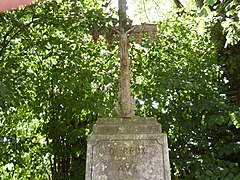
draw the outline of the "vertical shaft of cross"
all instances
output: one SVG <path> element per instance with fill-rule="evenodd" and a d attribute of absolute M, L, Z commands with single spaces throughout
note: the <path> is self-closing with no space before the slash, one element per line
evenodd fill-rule
<path fill-rule="evenodd" d="M 127 8 L 127 4 L 126 0 L 119 0 L 118 3 L 119 9 L 118 13 L 119 17 L 119 27 L 121 27 L 125 29 L 126 32 L 127 28 L 126 30 L 127 26 L 127 16 L 126 12 Z"/>
<path fill-rule="evenodd" d="M 130 85 L 131 79 L 131 62 L 129 58 L 128 47 L 128 36 L 127 25 L 127 21 L 126 8 L 127 10 L 126 0 L 119 0 L 119 28 L 120 42 L 119 46 L 120 62 L 120 70 L 119 85 L 119 89 L 118 100 L 115 109 L 118 115 L 124 117 L 131 117 L 135 116 L 135 108 L 136 110 L 134 98 L 131 95 Z"/>

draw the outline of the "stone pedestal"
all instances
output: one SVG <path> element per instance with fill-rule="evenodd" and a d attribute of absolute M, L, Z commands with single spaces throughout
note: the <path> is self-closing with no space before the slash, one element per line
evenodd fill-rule
<path fill-rule="evenodd" d="M 86 180 L 170 180 L 170 168 L 168 150 L 167 138 L 166 134 L 161 133 L 161 127 L 154 118 L 133 117 L 135 118 L 103 118 L 98 120 L 93 129 L 93 134 L 88 137 L 88 139 L 86 173 Z"/>

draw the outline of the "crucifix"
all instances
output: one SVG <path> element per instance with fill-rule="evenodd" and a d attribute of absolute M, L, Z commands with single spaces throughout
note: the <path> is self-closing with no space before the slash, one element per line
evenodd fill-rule
<path fill-rule="evenodd" d="M 107 118 L 99 118 L 93 128 L 93 134 L 88 137 L 87 161 L 86 166 L 86 180 L 113 179 L 129 179 L 133 180 L 144 179 L 158 179 L 171 180 L 168 150 L 167 135 L 161 132 L 161 127 L 157 122 L 155 118 L 139 117 L 135 116 L 135 109 L 136 111 L 135 101 L 131 93 L 130 84 L 131 86 L 131 62 L 128 51 L 129 42 L 133 41 L 140 42 L 143 33 L 146 32 L 150 35 L 150 39 L 156 37 L 157 31 L 157 25 L 146 24 L 131 26 L 127 23 L 126 8 L 127 10 L 126 0 L 119 0 L 119 22 L 117 26 L 111 27 L 110 32 L 107 36 L 107 41 L 112 42 L 113 35 L 117 35 L 120 39 L 119 48 L 120 66 L 119 85 L 118 100 L 115 109 L 119 117 Z M 99 36 L 104 34 L 108 31 L 102 32 L 93 31 L 93 38 L 96 42 Z M 126 120 L 122 122 L 122 118 L 126 118 Z M 135 156 L 136 152 L 137 151 L 138 156 Z"/>
<path fill-rule="evenodd" d="M 127 4 L 126 0 L 120 0 L 118 1 L 119 9 L 118 13 L 119 17 L 119 26 L 117 27 L 112 27 L 113 33 L 119 35 L 120 39 L 119 49 L 120 65 L 119 87 L 118 98 L 115 108 L 115 110 L 119 117 L 134 117 L 136 108 L 135 103 L 133 96 L 131 96 L 131 76 L 132 78 L 131 71 L 131 61 L 129 58 L 129 54 L 128 50 L 129 46 L 129 41 L 132 40 L 136 42 L 140 42 L 143 34 L 144 32 L 148 32 L 149 35 L 151 39 L 155 38 L 157 34 L 157 25 L 153 24 L 147 24 L 145 23 L 141 25 L 136 25 L 132 27 L 128 28 L 127 20 L 127 16 L 126 12 L 127 8 Z M 103 32 L 99 32 L 98 31 L 97 36 L 98 36 L 104 33 Z M 99 39 L 96 36 L 96 31 L 95 33 L 95 39 Z M 94 37 L 94 32 L 93 35 Z"/>

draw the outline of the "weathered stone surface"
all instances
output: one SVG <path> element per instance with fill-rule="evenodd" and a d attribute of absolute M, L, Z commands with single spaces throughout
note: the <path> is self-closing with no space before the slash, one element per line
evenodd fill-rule
<path fill-rule="evenodd" d="M 160 124 L 158 124 L 154 118 L 144 118 L 137 117 L 133 118 L 99 118 L 97 124 L 94 125 L 93 130 L 94 134 L 133 134 L 142 133 L 140 134 L 149 133 L 157 133 L 161 132 L 161 128 Z"/>
<path fill-rule="evenodd" d="M 135 117 L 133 118 L 113 118 L 99 119 L 94 128 L 93 134 L 88 139 L 88 147 L 86 173 L 86 180 L 170 180 L 170 169 L 168 151 L 167 138 L 165 134 L 161 133 L 161 128 L 154 118 L 145 118 Z"/>

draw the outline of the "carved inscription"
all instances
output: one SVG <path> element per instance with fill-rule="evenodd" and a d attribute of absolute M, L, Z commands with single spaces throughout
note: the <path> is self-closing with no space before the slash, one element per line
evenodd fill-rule
<path fill-rule="evenodd" d="M 104 177 L 114 177 L 114 180 L 131 179 L 135 180 L 140 178 L 152 180 L 164 178 L 163 169 L 163 156 L 162 145 L 158 143 L 156 139 L 138 140 L 134 139 L 135 140 L 121 140 L 99 141 L 94 147 L 93 161 L 94 166 L 92 166 L 94 174 L 92 174 L 92 180 L 98 180 L 95 176 L 101 177 L 105 180 L 113 180 Z"/>
<path fill-rule="evenodd" d="M 140 158 L 139 154 L 140 155 L 144 156 L 147 152 L 146 147 L 144 146 L 125 146 L 121 147 L 110 147 L 109 152 L 114 162 L 117 166 L 116 168 L 119 173 L 124 173 L 122 172 L 134 174 L 138 172 L 138 166 L 135 161 L 136 161 L 136 158 Z"/>
<path fill-rule="evenodd" d="M 126 172 L 130 172 L 137 173 L 138 172 L 137 165 L 135 164 L 129 164 L 125 163 L 127 164 L 120 165 L 118 169 L 118 172 L 122 172 L 120 171 Z"/>
<path fill-rule="evenodd" d="M 118 153 L 122 154 L 127 155 L 134 155 L 132 156 L 139 154 L 146 154 L 146 148 L 142 146 L 138 146 L 140 147 L 122 147 L 121 150 L 122 148 L 122 153 L 121 152 L 117 152 Z M 109 151 L 111 155 L 114 155 L 116 152 L 116 150 L 115 150 L 112 146 Z"/>

